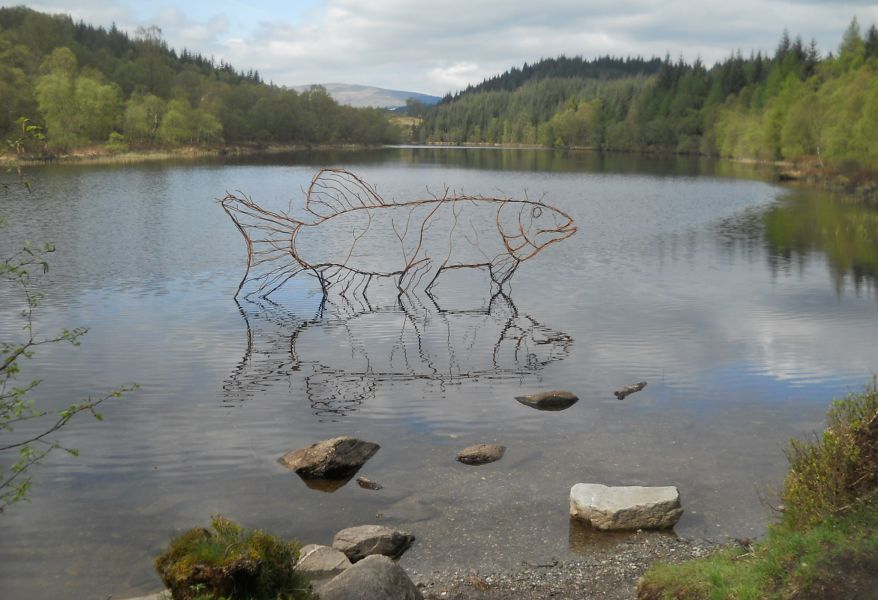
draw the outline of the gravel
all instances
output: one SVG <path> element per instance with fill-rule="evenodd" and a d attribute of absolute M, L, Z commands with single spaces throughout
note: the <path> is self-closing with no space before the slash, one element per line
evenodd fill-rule
<path fill-rule="evenodd" d="M 432 572 L 428 574 L 409 570 L 409 575 L 421 590 L 426 600 L 467 600 L 498 599 L 534 600 L 547 598 L 568 599 L 590 599 L 595 598 L 617 600 L 635 598 L 637 581 L 655 560 L 674 562 L 707 555 L 717 547 L 708 541 L 684 539 L 638 532 L 622 543 L 609 548 L 600 548 L 580 559 L 554 560 L 544 563 L 522 562 L 518 567 L 510 569 L 480 569 L 476 567 Z"/>

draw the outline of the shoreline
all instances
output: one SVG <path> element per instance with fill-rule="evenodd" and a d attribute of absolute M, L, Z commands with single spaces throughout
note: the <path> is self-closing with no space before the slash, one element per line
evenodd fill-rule
<path fill-rule="evenodd" d="M 597 598 L 608 600 L 630 600 L 636 597 L 636 583 L 656 560 L 674 563 L 705 556 L 724 546 L 704 540 L 682 538 L 660 532 L 635 531 L 616 544 L 595 546 L 591 552 L 577 558 L 523 561 L 516 567 L 465 565 L 430 571 L 429 566 L 404 566 L 405 571 L 427 600 L 542 600 L 556 597 L 560 600 L 589 600 Z M 125 599 L 130 600 L 165 600 L 171 596 L 165 591 L 157 591 Z"/>
<path fill-rule="evenodd" d="M 321 144 L 317 145 L 297 144 L 282 144 L 250 145 L 240 145 L 206 146 L 187 146 L 171 149 L 149 149 L 112 152 L 101 146 L 87 147 L 46 155 L 27 154 L 22 156 L 7 154 L 0 154 L 0 168 L 9 168 L 66 164 L 98 165 L 117 164 L 134 164 L 168 160 L 196 160 L 206 158 L 214 158 L 244 156 L 270 156 L 296 152 L 341 150 L 348 151 L 358 151 L 386 147 L 354 144 Z"/>
<path fill-rule="evenodd" d="M 798 161 L 715 156 L 654 151 L 602 150 L 592 147 L 571 146 L 561 149 L 535 144 L 517 144 L 428 142 L 411 146 L 429 148 L 471 148 L 537 150 L 560 150 L 564 151 L 615 154 L 628 154 L 649 157 L 688 158 L 724 161 L 767 168 L 767 177 L 777 182 L 822 189 L 851 196 L 865 202 L 878 204 L 878 174 L 859 168 L 840 169 L 823 165 L 821 161 L 812 158 Z M 358 151 L 384 148 L 407 147 L 407 144 L 378 145 L 342 144 L 235 144 L 218 146 L 187 146 L 171 149 L 148 149 L 113 152 L 102 146 L 85 147 L 57 154 L 43 155 L 28 154 L 22 156 L 6 153 L 0 155 L 0 168 L 14 169 L 19 167 L 65 164 L 100 165 L 123 165 L 172 160 L 196 160 L 208 158 L 274 156 L 288 153 L 318 151 Z"/>

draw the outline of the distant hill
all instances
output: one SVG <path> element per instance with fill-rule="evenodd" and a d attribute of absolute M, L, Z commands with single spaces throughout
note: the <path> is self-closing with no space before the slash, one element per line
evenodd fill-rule
<path fill-rule="evenodd" d="M 385 89 L 372 86 L 338 83 L 325 83 L 320 85 L 326 89 L 333 99 L 340 104 L 355 107 L 372 107 L 393 109 L 405 106 L 406 100 L 413 99 L 426 105 L 434 105 L 441 101 L 440 97 L 414 92 Z M 296 86 L 292 89 L 302 92 L 310 89 L 312 85 Z"/>

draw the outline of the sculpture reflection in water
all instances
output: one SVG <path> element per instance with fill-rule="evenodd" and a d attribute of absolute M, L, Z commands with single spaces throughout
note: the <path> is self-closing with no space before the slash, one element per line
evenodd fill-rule
<path fill-rule="evenodd" d="M 284 307 L 266 299 L 238 303 L 247 331 L 247 344 L 245 354 L 224 385 L 226 400 L 236 401 L 263 394 L 278 385 L 302 387 L 314 413 L 322 420 L 336 420 L 360 408 L 375 396 L 380 386 L 403 382 L 418 382 L 442 393 L 450 386 L 482 379 L 522 379 L 537 376 L 548 363 L 564 359 L 570 352 L 573 340 L 567 333 L 549 328 L 533 317 L 519 312 L 509 297 L 498 294 L 482 309 L 453 311 L 424 306 L 415 297 L 405 296 L 402 301 L 383 307 L 356 308 L 343 300 L 333 303 L 324 298 L 314 318 L 303 320 Z"/>

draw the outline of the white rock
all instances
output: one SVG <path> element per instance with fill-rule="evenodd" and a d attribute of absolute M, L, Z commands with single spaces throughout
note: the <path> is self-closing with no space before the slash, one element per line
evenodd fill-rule
<path fill-rule="evenodd" d="M 580 483 L 573 486 L 570 493 L 570 516 L 589 522 L 594 528 L 606 530 L 664 529 L 673 527 L 679 519 L 683 511 L 681 507 L 678 489 L 672 486 L 656 487 L 628 486 L 612 487 L 599 484 Z"/>

